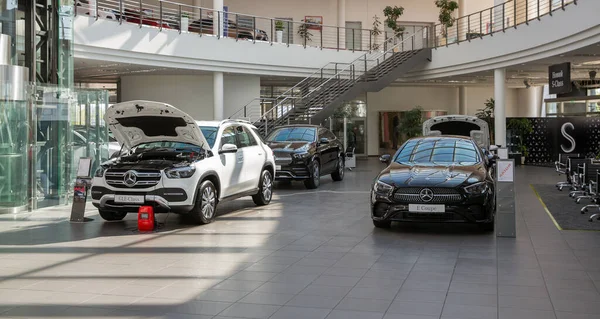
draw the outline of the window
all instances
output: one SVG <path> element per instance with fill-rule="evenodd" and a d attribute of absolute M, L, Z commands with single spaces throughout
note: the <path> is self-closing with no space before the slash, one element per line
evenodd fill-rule
<path fill-rule="evenodd" d="M 203 126 L 201 126 L 200 129 L 201 131 L 208 143 L 210 148 L 212 148 L 213 147 L 215 142 L 218 129 L 217 127 Z"/>
<path fill-rule="evenodd" d="M 288 141 L 295 141 L 314 142 L 316 138 L 316 129 L 312 127 L 285 127 L 277 129 L 270 134 L 267 139 L 269 141 L 281 142 Z"/>
<path fill-rule="evenodd" d="M 238 144 L 236 140 L 235 132 L 233 126 L 226 127 L 223 131 L 221 138 L 221 146 L 225 145 L 226 144 L 232 144 L 237 146 Z"/>
<path fill-rule="evenodd" d="M 239 143 L 238 148 L 248 147 L 252 146 L 257 145 L 256 141 L 252 135 L 242 126 L 237 126 L 236 129 L 236 133 Z"/>
<path fill-rule="evenodd" d="M 328 138 L 330 140 L 334 140 L 338 138 L 331 132 L 332 131 L 327 130 L 325 130 L 324 137 Z"/>
<path fill-rule="evenodd" d="M 252 130 L 255 134 L 260 139 L 263 144 L 267 144 L 266 143 L 264 139 L 260 133 L 257 128 L 253 127 L 252 126 Z"/>
<path fill-rule="evenodd" d="M 395 162 L 400 163 L 429 164 L 443 164 L 466 165 L 473 165 L 479 162 L 480 160 L 477 150 L 474 144 L 469 140 L 446 138 L 425 138 L 406 142 L 396 156 Z"/>

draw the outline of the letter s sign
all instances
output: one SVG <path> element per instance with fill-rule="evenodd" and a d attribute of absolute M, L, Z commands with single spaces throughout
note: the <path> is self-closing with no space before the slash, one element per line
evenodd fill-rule
<path fill-rule="evenodd" d="M 561 148 L 563 152 L 567 153 L 571 153 L 575 150 L 576 144 L 574 138 L 565 131 L 567 127 L 574 131 L 574 125 L 570 122 L 566 122 L 568 123 L 563 124 L 561 128 L 561 132 L 564 138 L 568 140 L 571 144 L 572 145 L 568 148 L 561 144 Z"/>

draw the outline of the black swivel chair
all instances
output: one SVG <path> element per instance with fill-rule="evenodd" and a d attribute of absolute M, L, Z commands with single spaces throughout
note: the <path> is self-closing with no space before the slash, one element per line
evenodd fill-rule
<path fill-rule="evenodd" d="M 571 177 L 568 177 L 571 183 L 571 191 L 568 196 L 575 198 L 577 196 L 585 193 L 584 185 L 582 180 L 583 176 L 583 170 L 584 164 L 591 161 L 591 159 L 583 158 L 578 158 L 568 157 L 568 175 Z"/>
<path fill-rule="evenodd" d="M 569 165 L 568 159 L 571 157 L 577 158 L 581 157 L 580 154 L 559 154 L 559 160 L 555 162 L 555 164 L 556 170 L 559 175 L 565 175 L 567 180 L 566 181 L 557 183 L 556 186 L 561 192 L 564 187 L 571 187 L 572 185 L 570 177 L 569 170 L 568 164 Z"/>
<path fill-rule="evenodd" d="M 591 193 L 591 190 L 595 190 L 595 184 L 597 180 L 597 173 L 600 168 L 600 162 L 595 162 L 590 159 L 583 164 L 583 173 L 580 178 L 584 191 L 585 191 L 583 195 L 577 196 L 575 197 L 578 204 L 580 203 L 582 199 L 589 199 L 595 202 L 596 195 Z"/>
<path fill-rule="evenodd" d="M 599 210 L 600 212 L 600 206 L 598 203 L 600 200 L 599 186 L 600 180 L 600 170 L 596 170 L 596 175 L 595 179 L 590 181 L 588 185 L 588 193 L 592 198 L 594 202 L 594 204 L 590 204 L 585 206 L 581 209 L 581 214 L 585 214 L 585 213 L 589 212 L 589 210 L 593 208 Z"/>

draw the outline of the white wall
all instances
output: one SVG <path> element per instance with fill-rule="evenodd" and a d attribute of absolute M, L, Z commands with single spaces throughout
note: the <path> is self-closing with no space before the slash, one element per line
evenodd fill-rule
<path fill-rule="evenodd" d="M 198 120 L 213 120 L 213 75 L 201 75 L 197 76 L 191 75 L 137 75 L 121 77 L 121 101 L 140 99 L 158 101 L 170 104 L 182 110 Z M 228 117 L 238 110 L 251 100 L 260 96 L 260 76 L 242 76 L 224 75 L 224 116 Z"/>

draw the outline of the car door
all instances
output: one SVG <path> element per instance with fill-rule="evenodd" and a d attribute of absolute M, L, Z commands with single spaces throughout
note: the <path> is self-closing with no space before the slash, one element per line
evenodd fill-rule
<path fill-rule="evenodd" d="M 243 192 L 251 190 L 257 187 L 265 157 L 265 151 L 258 144 L 256 140 L 249 130 L 249 129 L 242 125 L 236 126 L 236 134 L 239 145 L 239 150 L 243 151 L 242 179 L 242 183 L 240 191 Z"/>
<path fill-rule="evenodd" d="M 222 198 L 231 196 L 239 193 L 241 187 L 243 170 L 242 168 L 244 159 L 243 156 L 243 151 L 239 147 L 235 130 L 235 126 L 230 125 L 225 127 L 221 134 L 218 149 L 219 151 L 226 144 L 232 144 L 237 146 L 238 148 L 237 152 L 233 153 L 223 153 L 219 152 L 219 155 L 221 167 L 220 178 Z"/>
<path fill-rule="evenodd" d="M 325 138 L 328 140 L 330 139 L 326 135 L 326 130 L 323 128 L 319 128 L 318 133 L 317 147 L 321 158 L 321 174 L 323 175 L 328 173 L 332 171 L 332 165 L 333 160 L 332 151 L 333 151 L 331 141 L 328 143 L 321 143 L 321 140 Z"/>

